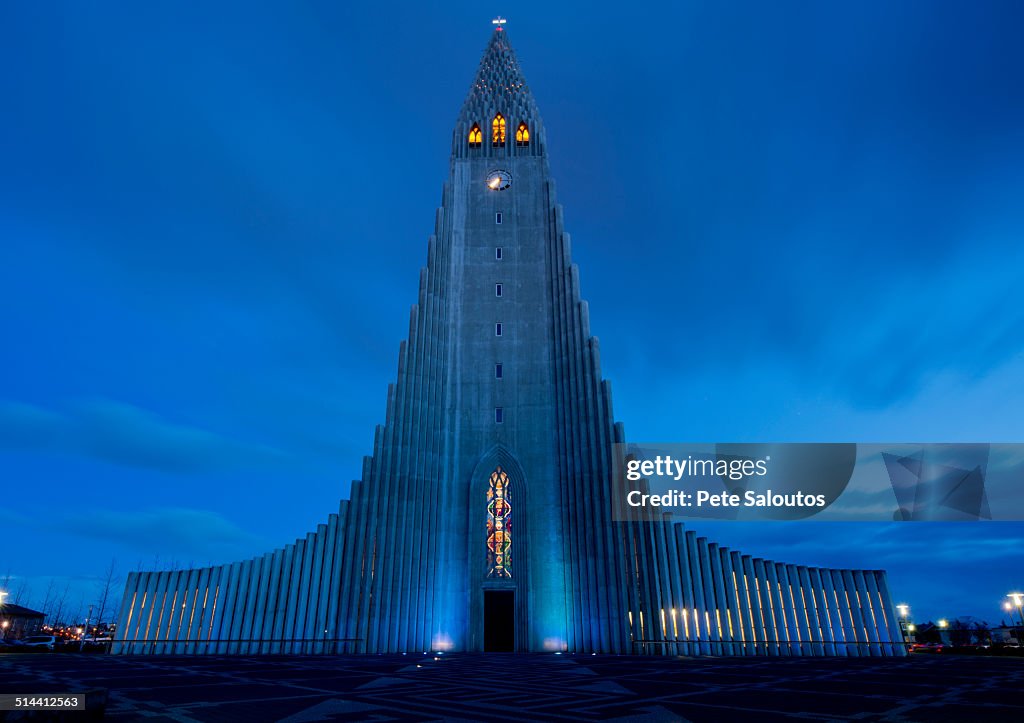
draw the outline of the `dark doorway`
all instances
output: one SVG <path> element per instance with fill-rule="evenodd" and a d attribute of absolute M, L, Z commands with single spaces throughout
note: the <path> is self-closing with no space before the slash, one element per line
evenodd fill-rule
<path fill-rule="evenodd" d="M 484 590 L 484 650 L 488 652 L 513 652 L 515 645 L 515 593 L 511 590 Z"/>

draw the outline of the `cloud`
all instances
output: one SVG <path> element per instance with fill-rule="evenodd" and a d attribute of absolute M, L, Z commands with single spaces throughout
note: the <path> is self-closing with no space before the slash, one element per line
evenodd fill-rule
<path fill-rule="evenodd" d="M 930 380 L 943 373 L 953 373 L 963 380 L 979 380 L 1014 357 L 1024 348 L 1024 312 L 1016 300 L 1021 282 L 1021 258 L 1003 258 L 1003 263 L 993 264 L 987 255 L 964 255 L 939 266 L 927 264 L 924 271 L 895 267 L 855 304 L 834 320 L 824 338 L 825 353 L 832 357 L 836 386 L 860 408 L 879 409 L 915 396 Z"/>
<path fill-rule="evenodd" d="M 245 530 L 216 512 L 205 510 L 172 507 L 168 508 L 152 508 L 142 511 L 117 512 L 110 510 L 90 510 L 58 520 L 58 526 L 62 531 L 94 539 L 123 545 L 133 553 L 142 555 L 155 554 L 171 559 L 194 558 L 205 561 L 213 553 L 225 560 L 247 556 L 267 545 L 263 538 Z"/>
<path fill-rule="evenodd" d="M 59 414 L 36 406 L 14 402 L 0 401 L 0 449 L 44 449 L 55 445 L 67 430 L 68 420 Z"/>
<path fill-rule="evenodd" d="M 200 428 L 171 423 L 152 412 L 131 405 L 104 399 L 94 399 L 75 404 L 63 413 L 28 404 L 0 401 L 0 449 L 23 450 L 46 450 L 75 454 L 124 466 L 151 469 L 180 474 L 194 474 L 236 469 L 261 468 L 286 461 L 287 454 L 267 446 L 237 441 Z"/>

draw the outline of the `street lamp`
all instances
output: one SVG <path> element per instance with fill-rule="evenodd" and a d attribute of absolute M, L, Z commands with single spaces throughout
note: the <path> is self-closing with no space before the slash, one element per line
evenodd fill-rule
<path fill-rule="evenodd" d="M 1024 641 L 1024 594 L 1020 593 L 1010 593 L 1006 596 L 1010 599 L 1004 603 L 1004 608 L 1010 613 L 1015 607 L 1021 620 L 1021 626 L 1015 634 L 1019 644 Z"/>
<path fill-rule="evenodd" d="M 911 642 L 908 639 L 908 633 L 912 633 L 914 629 L 914 626 L 910 624 L 909 617 L 910 610 L 909 605 L 905 603 L 895 605 L 900 617 L 899 624 L 901 635 L 903 639 L 903 643 L 907 645 Z"/>
<path fill-rule="evenodd" d="M 948 621 L 945 619 L 939 619 L 938 622 L 938 626 L 943 629 L 947 628 L 948 626 Z"/>

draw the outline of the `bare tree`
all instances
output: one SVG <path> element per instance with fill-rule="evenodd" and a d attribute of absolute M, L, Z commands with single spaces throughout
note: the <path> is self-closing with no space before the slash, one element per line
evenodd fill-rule
<path fill-rule="evenodd" d="M 84 595 L 80 594 L 77 606 L 77 609 L 71 621 L 73 625 L 77 625 L 82 622 L 83 618 L 84 606 Z"/>
<path fill-rule="evenodd" d="M 12 602 L 17 605 L 21 605 L 23 601 L 27 603 L 31 595 L 31 588 L 28 584 L 26 578 L 20 578 L 18 585 L 14 592 Z"/>
<path fill-rule="evenodd" d="M 120 579 L 116 574 L 116 559 L 112 559 L 105 573 L 99 584 L 99 597 L 97 603 L 97 608 L 95 618 L 96 623 L 106 622 L 105 618 L 108 608 L 117 608 L 111 595 L 115 594 L 120 583 Z"/>
<path fill-rule="evenodd" d="M 51 626 L 55 624 L 55 621 L 52 616 L 55 599 L 56 584 L 54 579 L 50 578 L 46 591 L 41 610 Z"/>
<path fill-rule="evenodd" d="M 64 623 L 67 622 L 61 619 L 65 612 L 66 612 L 67 600 L 70 588 L 70 584 L 66 583 L 65 587 L 59 598 L 56 599 L 55 606 L 55 610 L 52 624 Z"/>

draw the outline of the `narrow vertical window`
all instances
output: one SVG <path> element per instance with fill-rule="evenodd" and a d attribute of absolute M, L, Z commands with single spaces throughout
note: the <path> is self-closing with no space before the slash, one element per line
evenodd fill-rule
<path fill-rule="evenodd" d="M 498 260 L 502 260 L 502 247 L 496 247 L 495 250 L 495 259 Z"/>
<path fill-rule="evenodd" d="M 502 336 L 502 323 L 499 322 L 495 324 L 495 335 L 498 336 Z"/>
<path fill-rule="evenodd" d="M 495 217 L 495 223 L 499 225 L 502 223 L 502 213 L 500 212 L 496 212 Z"/>
<path fill-rule="evenodd" d="M 521 122 L 516 131 L 516 145 L 519 147 L 525 147 L 529 145 L 530 137 L 530 133 L 525 122 Z"/>
<path fill-rule="evenodd" d="M 509 482 L 508 474 L 499 466 L 490 476 L 487 494 L 487 525 L 486 529 L 487 559 L 487 578 L 497 577 L 511 578 L 511 545 L 512 525 Z"/>
<path fill-rule="evenodd" d="M 468 135 L 468 143 L 471 148 L 479 148 L 482 143 L 482 132 L 478 124 L 474 124 Z"/>
<path fill-rule="evenodd" d="M 496 297 L 502 297 L 503 287 L 501 283 L 496 283 L 495 286 L 495 293 Z"/>
<path fill-rule="evenodd" d="M 503 116 L 499 112 L 494 118 L 492 122 L 492 146 L 498 147 L 504 145 L 506 141 L 506 122 Z"/>
<path fill-rule="evenodd" d="M 503 365 L 500 363 L 495 363 L 495 378 L 499 379 L 503 378 Z"/>
<path fill-rule="evenodd" d="M 495 407 L 495 423 L 499 424 L 503 424 L 503 407 Z"/>

